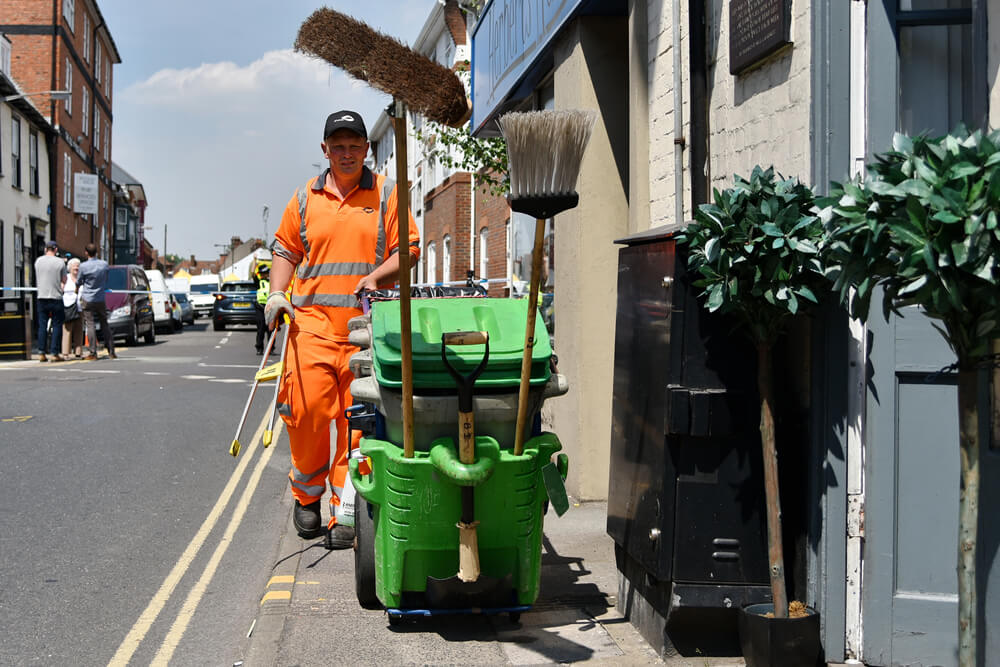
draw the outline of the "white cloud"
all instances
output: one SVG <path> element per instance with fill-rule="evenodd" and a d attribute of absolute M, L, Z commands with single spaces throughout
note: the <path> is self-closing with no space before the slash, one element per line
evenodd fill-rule
<path fill-rule="evenodd" d="M 323 161 L 320 145 L 322 126 L 328 113 L 344 108 L 357 109 L 371 128 L 389 98 L 326 64 L 288 50 L 269 52 L 244 67 L 230 62 L 205 63 L 195 68 L 160 70 L 115 97 L 114 160 L 142 181 L 150 202 L 145 217 L 153 239 L 161 238 L 163 225 L 169 225 L 168 252 L 207 258 L 216 253 L 215 245 L 237 235 L 245 239 L 263 234 L 261 207 L 268 206 L 271 212 L 266 230 L 273 235 L 285 206 L 295 189 L 317 172 L 312 165 Z"/>
<path fill-rule="evenodd" d="M 346 85 L 349 77 L 320 61 L 289 50 L 267 52 L 262 57 L 246 66 L 240 66 L 232 62 L 205 63 L 193 68 L 160 70 L 145 80 L 131 86 L 122 93 L 118 100 L 145 106 L 154 105 L 180 110 L 196 110 L 208 104 L 215 105 L 240 106 L 260 96 L 286 94 L 291 90 L 313 87 L 323 88 L 335 83 Z"/>

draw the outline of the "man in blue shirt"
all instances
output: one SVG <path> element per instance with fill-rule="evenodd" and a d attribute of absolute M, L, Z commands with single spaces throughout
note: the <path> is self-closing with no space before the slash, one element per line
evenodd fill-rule
<path fill-rule="evenodd" d="M 81 305 L 90 354 L 84 360 L 97 360 L 97 342 L 95 316 L 99 318 L 104 335 L 106 348 L 111 359 L 116 359 L 113 336 L 108 323 L 105 293 L 109 270 L 107 262 L 98 258 L 98 247 L 91 242 L 84 248 L 88 259 L 80 264 L 77 282 L 77 289 L 80 294 Z"/>

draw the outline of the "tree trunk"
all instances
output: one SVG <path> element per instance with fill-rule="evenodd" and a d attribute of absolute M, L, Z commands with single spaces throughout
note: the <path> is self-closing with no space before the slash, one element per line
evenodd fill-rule
<path fill-rule="evenodd" d="M 964 363 L 959 373 L 958 396 L 960 427 L 961 480 L 958 557 L 959 667 L 976 667 L 977 640 L 976 595 L 976 554 L 980 473 L 979 468 L 978 393 L 978 373 L 975 368 L 969 369 Z"/>
<path fill-rule="evenodd" d="M 783 547 L 778 471 L 773 410 L 773 380 L 771 362 L 771 345 L 767 342 L 757 342 L 758 367 L 757 372 L 757 381 L 761 404 L 760 413 L 760 431 L 762 448 L 768 540 L 768 559 L 775 618 L 786 618 L 788 613 L 788 603 L 784 572 Z"/>

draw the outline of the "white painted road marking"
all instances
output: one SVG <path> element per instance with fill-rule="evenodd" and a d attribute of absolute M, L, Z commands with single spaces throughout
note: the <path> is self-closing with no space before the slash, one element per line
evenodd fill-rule
<path fill-rule="evenodd" d="M 264 450 L 253 471 L 238 502 L 225 532 L 201 575 L 190 591 L 181 610 L 163 641 L 162 645 L 152 661 L 152 665 L 168 665 L 215 573 L 249 507 L 251 498 L 259 483 L 263 472 L 276 448 L 270 447 Z M 254 436 L 254 443 L 260 441 L 261 429 Z M 280 431 L 281 422 L 275 429 L 275 438 Z M 261 428 L 265 425 L 262 421 Z"/>
<path fill-rule="evenodd" d="M 213 508 L 160 587 L 125 638 L 110 661 L 108 665 L 122 666 L 127 665 L 200 550 L 233 496 L 238 484 L 255 453 L 270 415 L 265 415 L 243 457 L 239 462 Z M 231 529 L 235 531 L 234 521 L 241 519 L 249 503 L 248 499 L 256 485 L 263 467 L 276 447 L 271 447 L 265 451 L 244 491 L 246 499 L 242 497 L 230 522 Z M 228 537 L 224 537 L 220 547 L 230 544 Z M 215 566 L 210 565 L 214 574 Z"/>

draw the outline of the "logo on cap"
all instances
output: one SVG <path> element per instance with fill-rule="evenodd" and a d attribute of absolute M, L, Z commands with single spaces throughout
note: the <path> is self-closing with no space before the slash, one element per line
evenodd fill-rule
<path fill-rule="evenodd" d="M 348 114 L 343 116 L 339 118 L 335 119 L 335 122 L 346 121 L 350 122 L 355 120 L 353 116 L 352 116 Z"/>

